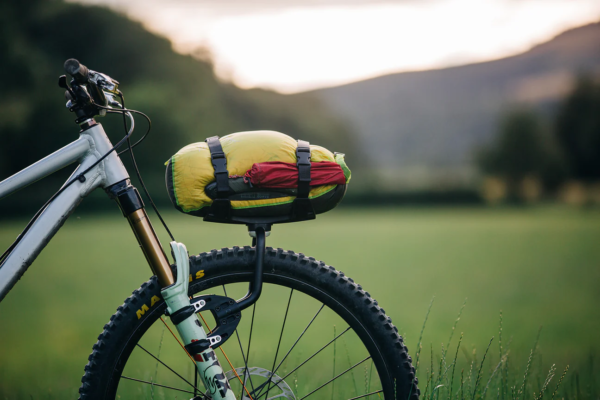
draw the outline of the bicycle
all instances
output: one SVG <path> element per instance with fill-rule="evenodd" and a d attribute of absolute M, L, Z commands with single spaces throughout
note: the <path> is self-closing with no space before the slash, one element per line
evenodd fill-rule
<path fill-rule="evenodd" d="M 133 155 L 133 149 L 147 134 L 132 146 L 131 137 L 135 127 L 133 113 L 149 118 L 139 111 L 127 109 L 118 82 L 105 74 L 91 70 L 72 58 L 64 63 L 67 75 L 59 77 L 59 86 L 65 90 L 68 109 L 76 115 L 81 130 L 79 139 L 1 182 L 0 199 L 76 161 L 79 165 L 67 181 L 36 214 L 17 239 L 0 258 L 0 301 L 4 298 L 84 197 L 100 187 L 117 203 L 132 229 L 154 276 L 131 295 L 104 326 L 87 364 L 80 389 L 80 399 L 105 399 L 184 395 L 199 399 L 303 399 L 308 398 L 417 400 L 420 394 L 408 350 L 388 316 L 361 286 L 334 268 L 301 253 L 266 247 L 266 239 L 275 223 L 288 221 L 269 219 L 234 221 L 246 225 L 252 240 L 252 246 L 225 248 L 189 257 L 184 244 L 176 242 L 146 190 Z M 151 204 L 171 238 L 170 247 L 175 263 L 170 263 L 153 228 L 138 190 L 131 184 L 130 177 L 120 158 L 125 151 L 130 152 L 136 173 Z M 122 114 L 126 135 L 113 146 L 97 118 L 108 113 Z M 253 338 L 260 341 L 278 341 L 275 352 L 262 345 L 258 351 L 251 347 Z M 160 383 L 156 379 L 159 365 L 170 373 Z M 300 329 L 283 341 L 286 326 Z M 282 322 L 274 325 L 274 319 L 282 317 Z M 165 335 L 175 339 L 164 342 Z M 116 150 L 126 145 L 120 154 Z"/>

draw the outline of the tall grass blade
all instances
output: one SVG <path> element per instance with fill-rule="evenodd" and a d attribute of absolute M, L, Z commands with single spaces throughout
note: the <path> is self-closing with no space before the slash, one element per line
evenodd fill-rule
<path fill-rule="evenodd" d="M 554 376 L 556 371 L 556 369 L 555 364 L 553 364 L 549 371 L 549 372 L 540 391 L 539 395 L 536 399 L 536 400 L 540 400 L 542 399 L 547 388 L 550 382 Z"/>
<path fill-rule="evenodd" d="M 475 400 L 477 388 L 479 384 L 479 382 L 481 378 L 481 374 L 486 357 L 487 354 L 493 341 L 494 337 L 492 337 L 484 353 L 476 379 L 475 383 L 475 387 L 474 387 L 472 399 Z"/>
<path fill-rule="evenodd" d="M 473 368 L 475 364 L 475 360 L 472 360 L 470 366 L 470 368 L 469 373 L 467 377 L 468 381 L 467 393 L 471 393 L 473 388 L 472 386 L 473 384 L 472 380 L 473 374 Z"/>
<path fill-rule="evenodd" d="M 333 341 L 333 365 L 332 378 L 336 377 L 335 376 L 335 371 L 336 351 L 336 347 L 337 341 Z M 331 400 L 334 400 L 334 396 L 335 390 L 334 392 L 335 381 L 333 381 L 332 384 L 332 389 Z M 336 334 L 336 327 L 337 326 L 333 325 L 333 336 L 335 340 Z"/>
<path fill-rule="evenodd" d="M 428 368 L 427 371 L 428 377 L 424 393 L 423 394 L 423 398 L 426 399 L 430 383 L 433 376 L 433 373 L 430 373 L 430 371 Z"/>
<path fill-rule="evenodd" d="M 369 373 L 368 382 L 368 388 L 366 392 L 369 393 L 370 393 L 371 388 L 372 374 L 373 370 L 373 366 L 374 364 L 372 360 Z"/>
<path fill-rule="evenodd" d="M 516 399 L 519 399 L 522 394 L 523 398 L 525 395 L 525 387 L 526 385 L 529 372 L 534 353 L 534 349 L 532 349 L 529 356 L 528 361 L 524 375 L 523 380 L 521 387 L 517 393 L 516 395 Z"/>
<path fill-rule="evenodd" d="M 445 370 L 443 371 L 444 366 L 445 368 L 445 359 L 444 355 L 445 353 L 443 344 L 442 342 L 441 348 L 441 352 L 442 356 L 440 359 L 440 361 L 438 373 L 437 383 L 436 387 L 440 387 L 444 386 L 442 383 L 442 381 L 446 375 L 447 375 Z M 439 395 L 440 393 L 438 390 L 436 393 L 436 399 L 439 399 Z"/>
<path fill-rule="evenodd" d="M 165 326 L 163 325 L 161 333 L 161 338 L 159 344 L 157 356 L 157 359 L 160 359 L 160 355 L 164 337 L 165 330 Z M 155 367 L 155 373 L 153 379 L 150 381 L 153 383 L 157 381 L 158 367 L 159 364 L 157 360 Z M 154 398 L 154 386 L 152 383 L 151 387 L 151 399 L 153 400 Z"/>
<path fill-rule="evenodd" d="M 467 299 L 466 297 L 460 309 L 456 320 L 455 321 L 451 331 L 449 339 L 447 343 L 446 353 L 443 354 L 444 358 L 446 357 L 446 354 L 449 349 L 455 330 L 460 319 L 467 302 L 468 297 Z"/>
<path fill-rule="evenodd" d="M 364 367 L 364 391 L 365 393 L 369 393 L 368 380 L 368 367 L 366 364 Z"/>
<path fill-rule="evenodd" d="M 567 365 L 561 376 L 553 393 L 552 396 L 551 400 L 554 400 L 554 398 L 558 392 L 560 386 L 563 381 L 563 380 L 569 369 L 569 365 Z"/>
<path fill-rule="evenodd" d="M 434 384 L 432 381 L 434 375 L 433 364 L 433 348 L 431 343 L 430 345 L 430 360 L 431 364 L 430 365 L 430 369 L 427 369 L 428 377 L 428 378 L 424 394 L 423 393 L 423 398 L 426 399 L 427 397 L 428 389 L 431 382 L 432 386 Z"/>
<path fill-rule="evenodd" d="M 485 388 L 481 397 L 483 399 L 481 400 L 485 399 L 486 394 L 492 380 L 496 373 L 499 369 L 504 361 L 500 360 L 496 367 L 493 371 L 489 378 Z"/>
<path fill-rule="evenodd" d="M 464 369 L 462 369 L 461 372 L 461 383 L 459 393 L 460 391 L 460 400 L 464 400 Z"/>
<path fill-rule="evenodd" d="M 443 368 L 445 365 L 445 351 L 443 343 L 441 345 L 441 354 L 440 363 L 438 371 L 438 376 L 437 383 L 440 384 L 445 375 L 445 369 L 443 372 Z"/>
<path fill-rule="evenodd" d="M 499 360 L 501 360 L 503 356 L 502 339 L 502 327 L 503 321 L 502 310 L 500 310 L 499 317 L 499 342 L 498 340 L 499 346 Z"/>
<path fill-rule="evenodd" d="M 507 374 L 502 372 L 506 372 L 506 366 L 502 364 L 500 372 L 500 385 L 499 392 L 498 396 L 500 396 L 500 389 L 502 394 L 502 400 L 505 400 L 506 391 L 505 389 L 507 385 Z M 499 317 L 499 359 L 502 363 L 502 360 L 506 360 L 506 357 L 503 352 L 502 340 L 503 320 L 503 315 L 502 310 L 500 310 Z"/>
<path fill-rule="evenodd" d="M 350 355 L 345 338 L 342 338 L 342 343 L 343 341 L 345 351 L 346 353 L 348 364 L 351 367 L 353 364 L 350 359 Z M 355 377 L 354 370 L 350 372 L 352 379 L 353 383 L 355 392 L 355 395 L 359 395 L 359 394 Z"/>
<path fill-rule="evenodd" d="M 524 376 L 522 385 L 517 395 L 517 400 L 521 395 L 523 399 L 526 397 L 527 387 L 526 385 L 533 358 L 537 349 L 538 344 L 542 329 L 542 326 L 540 326 L 532 350 L 531 350 L 526 369 Z"/>
<path fill-rule="evenodd" d="M 454 376 L 457 360 L 459 349 L 461 345 L 464 333 L 461 332 L 461 336 L 460 336 L 455 355 L 453 362 L 453 366 L 450 384 L 449 387 L 449 393 L 448 400 L 451 400 L 452 396 L 453 382 Z"/>
<path fill-rule="evenodd" d="M 509 384 L 508 377 L 510 366 L 510 345 L 512 342 L 512 335 L 507 344 L 505 350 L 505 361 L 503 367 L 503 385 L 502 389 L 503 393 L 503 400 L 509 395 Z"/>
<path fill-rule="evenodd" d="M 417 349 L 415 367 L 415 377 L 417 373 L 419 366 L 419 361 L 422 348 L 422 340 L 425 327 L 432 307 L 435 297 L 436 296 L 433 296 L 431 301 L 428 307 L 428 308 L 422 328 L 420 334 L 419 340 L 417 345 Z"/>

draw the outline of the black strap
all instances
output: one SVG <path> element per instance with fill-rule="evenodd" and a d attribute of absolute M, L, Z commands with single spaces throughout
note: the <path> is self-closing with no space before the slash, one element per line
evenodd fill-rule
<path fill-rule="evenodd" d="M 298 140 L 296 152 L 298 173 L 298 185 L 297 198 L 308 198 L 310 190 L 311 174 L 311 151 L 309 142 L 302 140 Z"/>
<path fill-rule="evenodd" d="M 178 310 L 169 316 L 174 325 L 177 325 L 179 324 L 191 316 L 195 314 L 195 309 L 193 306 L 189 305 Z"/>
<path fill-rule="evenodd" d="M 230 218 L 230 202 L 228 198 L 229 194 L 229 174 L 227 168 L 227 161 L 218 136 L 214 136 L 205 140 L 209 148 L 217 187 L 217 198 L 213 202 L 211 208 L 211 213 L 217 218 L 227 220 Z"/>
<path fill-rule="evenodd" d="M 185 345 L 185 347 L 188 353 L 192 356 L 203 352 L 210 348 L 210 341 L 206 339 L 202 339 L 195 341 Z"/>
<path fill-rule="evenodd" d="M 229 174 L 227 168 L 227 161 L 218 136 L 213 136 L 205 140 L 209 148 L 217 186 L 217 198 L 223 199 L 228 197 L 229 191 Z"/>

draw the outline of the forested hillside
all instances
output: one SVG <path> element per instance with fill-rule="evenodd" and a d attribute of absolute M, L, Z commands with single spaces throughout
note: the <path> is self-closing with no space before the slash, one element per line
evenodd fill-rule
<path fill-rule="evenodd" d="M 128 107 L 143 111 L 152 118 L 152 133 L 136 152 L 146 182 L 160 202 L 167 203 L 164 185 L 164 162 L 182 146 L 215 135 L 222 136 L 236 131 L 260 129 L 272 129 L 348 154 L 349 163 L 355 165 L 360 160 L 348 129 L 341 120 L 331 116 L 323 105 L 313 97 L 298 98 L 261 90 L 243 90 L 217 80 L 209 63 L 173 52 L 170 41 L 147 32 L 141 25 L 105 8 L 83 6 L 55 1 L 30 0 L 19 2 L 0 2 L 0 143 L 0 181 L 77 138 L 78 126 L 73 123 L 74 117 L 65 107 L 64 91 L 57 87 L 57 77 L 63 73 L 63 62 L 69 58 L 76 58 L 92 69 L 106 73 L 120 82 Z M 0 214 L 11 214 L 18 210 L 29 213 L 39 206 L 61 185 L 72 167 L 36 185 L 0 201 Z M 123 135 L 122 123 L 118 116 L 100 118 L 114 143 Z M 101 193 L 83 204 L 108 204 Z M 140 137 L 146 127 L 143 119 L 138 119 L 136 134 Z"/>

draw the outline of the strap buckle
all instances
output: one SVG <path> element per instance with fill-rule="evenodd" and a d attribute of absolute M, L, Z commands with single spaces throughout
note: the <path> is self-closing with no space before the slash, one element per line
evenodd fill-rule
<path fill-rule="evenodd" d="M 220 174 L 226 174 L 228 177 L 227 165 L 227 161 L 223 153 L 221 153 L 222 157 L 212 157 L 212 164 L 215 171 L 214 173 L 215 175 Z"/>
<path fill-rule="evenodd" d="M 311 158 L 311 154 L 310 145 L 308 141 L 298 140 L 297 148 L 296 149 L 297 165 L 306 165 L 310 166 Z"/>
<path fill-rule="evenodd" d="M 213 151 L 215 152 L 211 152 L 211 158 L 214 160 L 212 161 L 219 159 L 225 159 L 225 153 L 222 151 Z"/>
<path fill-rule="evenodd" d="M 298 198 L 307 198 L 310 190 L 311 174 L 311 153 L 310 146 L 309 142 L 302 140 L 297 141 L 296 155 L 297 159 L 298 175 Z"/>

